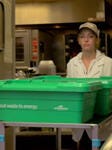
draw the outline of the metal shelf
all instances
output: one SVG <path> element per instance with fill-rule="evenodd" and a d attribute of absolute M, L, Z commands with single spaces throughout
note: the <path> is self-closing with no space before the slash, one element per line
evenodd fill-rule
<path fill-rule="evenodd" d="M 90 129 L 92 134 L 92 141 L 93 147 L 92 145 L 92 150 L 97 150 L 99 149 L 98 146 L 94 146 L 94 141 L 100 141 L 102 138 L 106 140 L 106 139 L 110 134 L 112 131 L 112 115 L 111 113 L 108 117 L 97 119 L 91 120 L 91 122 L 82 124 L 72 124 L 56 123 L 29 123 L 19 122 L 21 123 L 15 122 L 17 123 L 11 122 L 0 122 L 0 150 L 5 150 L 5 136 L 6 136 L 8 137 L 6 139 L 13 139 L 12 146 L 13 149 L 11 150 L 15 150 L 15 136 L 16 136 L 15 132 L 14 127 L 42 127 L 57 128 L 56 132 L 57 138 L 57 150 L 61 150 L 61 128 L 70 128 L 75 129 L 73 128 L 82 129 Z M 5 134 L 5 127 L 9 127 L 9 129 L 11 128 L 8 133 L 8 136 L 6 135 Z M 106 131 L 106 132 L 104 135 L 104 131 Z"/>

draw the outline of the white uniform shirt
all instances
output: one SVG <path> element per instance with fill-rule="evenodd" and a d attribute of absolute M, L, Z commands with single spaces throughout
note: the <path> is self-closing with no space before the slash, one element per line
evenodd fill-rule
<path fill-rule="evenodd" d="M 96 52 L 96 57 L 91 63 L 88 69 L 88 72 L 86 69 L 85 65 L 83 63 L 81 57 L 82 59 L 82 52 L 81 52 L 76 56 L 74 57 L 68 62 L 67 67 L 67 77 L 74 78 L 74 77 L 79 78 L 85 78 L 83 77 L 87 78 L 91 77 L 95 78 L 96 76 L 96 78 L 102 76 L 112 76 L 112 59 L 106 56 L 98 50 Z M 73 140 L 78 141 L 79 141 L 81 137 L 83 132 L 84 132 L 84 129 L 73 129 L 73 133 L 72 131 L 73 136 Z M 92 138 L 91 135 L 90 129 L 86 129 L 87 134 L 88 132 L 89 138 Z"/>
<path fill-rule="evenodd" d="M 76 56 L 74 57 L 68 62 L 67 67 L 67 77 L 72 77 L 70 78 L 77 77 L 93 77 L 108 76 L 112 76 L 112 59 L 108 57 L 102 53 L 98 50 L 96 52 L 96 57 L 91 63 L 88 69 L 88 72 L 86 69 L 84 64 L 83 63 L 81 57 L 82 59 L 82 52 L 81 52 Z"/>

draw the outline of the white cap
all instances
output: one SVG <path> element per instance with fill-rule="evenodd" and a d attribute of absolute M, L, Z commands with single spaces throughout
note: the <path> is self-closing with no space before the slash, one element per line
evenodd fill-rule
<path fill-rule="evenodd" d="M 98 38 L 99 36 L 99 31 L 97 27 L 94 23 L 87 22 L 83 24 L 82 23 L 79 27 L 79 31 L 80 30 L 84 28 L 87 28 L 93 31 L 97 36 Z"/>

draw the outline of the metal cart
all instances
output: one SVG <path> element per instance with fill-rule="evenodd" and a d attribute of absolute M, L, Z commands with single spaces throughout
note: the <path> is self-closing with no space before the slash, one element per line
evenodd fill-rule
<path fill-rule="evenodd" d="M 56 132 L 57 138 L 57 150 L 61 150 L 61 128 L 69 128 L 86 129 L 90 129 L 92 137 L 91 136 L 92 144 L 92 150 L 99 150 L 100 142 L 101 138 L 102 139 L 106 140 L 108 136 L 109 136 L 112 131 L 112 114 L 107 117 L 103 119 L 102 117 L 98 123 L 98 120 L 91 121 L 90 123 L 80 124 L 62 124 L 56 123 L 58 124 L 52 123 L 24 123 L 22 122 L 18 123 L 0 122 L 0 150 L 6 150 L 5 142 L 6 143 L 10 142 L 10 144 L 11 150 L 15 150 L 15 146 L 16 138 L 15 140 L 16 135 L 14 131 L 14 127 L 46 127 L 57 128 Z M 5 133 L 6 127 L 9 127 L 10 131 L 9 129 L 8 136 L 8 141 Z M 91 123 L 92 122 L 94 123 Z"/>

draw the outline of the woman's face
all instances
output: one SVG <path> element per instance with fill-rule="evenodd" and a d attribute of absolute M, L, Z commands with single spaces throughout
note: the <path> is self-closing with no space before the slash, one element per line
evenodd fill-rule
<path fill-rule="evenodd" d="M 78 38 L 78 42 L 82 49 L 82 51 L 92 51 L 96 50 L 96 46 L 98 38 L 97 37 L 92 31 L 87 29 L 84 29 L 79 33 Z"/>

